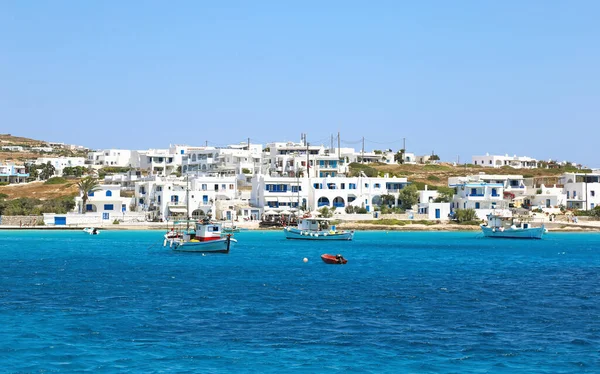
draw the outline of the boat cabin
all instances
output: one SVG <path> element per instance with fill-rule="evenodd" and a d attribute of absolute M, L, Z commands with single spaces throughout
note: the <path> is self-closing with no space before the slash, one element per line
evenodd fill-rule
<path fill-rule="evenodd" d="M 328 220 L 324 219 L 307 218 L 299 219 L 298 228 L 299 230 L 316 231 L 328 230 L 330 229 Z M 335 232 L 335 225 L 330 228 Z"/>
<path fill-rule="evenodd" d="M 514 229 L 519 228 L 526 229 L 531 227 L 529 222 L 524 222 L 518 221 L 513 217 L 505 217 L 493 215 L 488 215 L 488 221 L 487 226 L 493 228 Z"/>

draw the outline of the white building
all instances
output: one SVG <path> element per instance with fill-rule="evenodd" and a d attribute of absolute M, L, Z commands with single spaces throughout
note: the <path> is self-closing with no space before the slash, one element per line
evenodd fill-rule
<path fill-rule="evenodd" d="M 83 206 L 82 196 L 75 197 L 76 207 L 76 211 L 83 213 L 97 213 L 101 216 L 103 221 L 112 221 L 123 218 L 123 216 L 129 212 L 134 199 L 130 197 L 121 197 L 120 190 L 120 186 L 116 185 L 100 185 L 98 191 L 88 192 L 88 199 L 85 206 Z"/>
<path fill-rule="evenodd" d="M 487 152 L 485 156 L 472 156 L 472 164 L 487 167 L 499 168 L 505 166 L 509 166 L 515 168 L 538 168 L 538 160 L 529 157 L 523 156 L 510 156 L 507 154 L 503 156 L 501 155 L 489 155 Z"/>
<path fill-rule="evenodd" d="M 566 209 L 572 209 L 591 210 L 600 204 L 600 173 L 564 173 L 559 180 L 559 183 L 563 185 L 563 189 L 566 196 Z"/>
<path fill-rule="evenodd" d="M 42 157 L 38 158 L 34 161 L 34 164 L 39 165 L 43 165 L 49 162 L 55 169 L 55 175 L 62 176 L 62 172 L 65 167 L 75 167 L 79 166 L 84 168 L 86 159 L 83 157 Z"/>
<path fill-rule="evenodd" d="M 136 168 L 140 167 L 140 156 L 138 151 L 115 149 L 106 149 L 90 152 L 88 153 L 87 160 L 88 164 L 113 167 L 132 167 Z"/>
<path fill-rule="evenodd" d="M 274 176 L 288 176 L 292 177 L 298 174 L 303 176 L 318 177 L 338 176 L 340 174 L 345 174 L 349 171 L 346 159 L 350 157 L 342 155 L 341 149 L 327 149 L 321 145 L 312 145 L 304 143 L 296 143 L 289 142 L 285 143 L 273 143 L 267 144 L 268 152 L 263 155 L 266 166 L 265 172 Z"/>
<path fill-rule="evenodd" d="M 251 202 L 256 206 L 268 209 L 278 209 L 282 210 L 299 208 L 306 211 L 311 211 L 325 207 L 336 209 L 336 213 L 343 213 L 346 206 L 363 207 L 369 212 L 374 211 L 374 207 L 382 205 L 382 195 L 391 195 L 395 197 L 395 205 L 400 205 L 399 194 L 400 190 L 409 184 L 406 178 L 386 177 L 371 178 L 362 176 L 358 177 L 295 178 L 291 177 L 275 177 L 260 175 L 253 179 L 253 191 Z"/>
<path fill-rule="evenodd" d="M 558 209 L 561 205 L 566 207 L 567 205 L 566 195 L 562 187 L 552 186 L 552 187 L 541 184 L 540 188 L 536 189 L 535 194 L 531 195 L 530 200 L 531 205 L 539 207 L 543 209 Z"/>
<path fill-rule="evenodd" d="M 139 151 L 140 168 L 147 171 L 151 175 L 168 176 L 177 172 L 182 165 L 182 159 L 187 146 L 180 146 L 176 145 L 171 147 L 168 149 L 152 149 Z"/>
<path fill-rule="evenodd" d="M 26 168 L 22 165 L 17 165 L 10 163 L 5 164 L 0 164 L 0 182 L 7 183 L 21 183 L 26 181 L 29 176 L 29 173 L 26 173 Z"/>
<path fill-rule="evenodd" d="M 239 175 L 245 173 L 252 175 L 259 172 L 262 164 L 262 145 L 256 144 L 241 143 L 236 145 L 230 145 L 226 147 L 188 147 L 182 159 L 182 173 L 201 174 L 232 175 Z"/>
<path fill-rule="evenodd" d="M 201 176 L 184 178 L 153 176 L 136 183 L 135 199 L 138 210 L 150 212 L 153 218 L 171 219 L 186 217 L 187 213 L 196 218 L 210 213 L 214 218 L 221 219 L 222 217 L 217 216 L 215 202 L 219 200 L 229 200 L 236 201 L 236 205 L 245 203 L 238 199 L 237 181 L 235 176 Z M 188 209 L 188 196 L 189 198 L 189 212 Z"/>
<path fill-rule="evenodd" d="M 451 206 L 452 209 L 474 209 L 480 219 L 485 219 L 486 216 L 494 210 L 504 209 L 509 210 L 508 202 L 503 199 L 505 185 L 502 181 L 482 180 L 478 178 L 480 176 L 470 176 L 468 177 L 457 177 L 449 178 L 448 185 L 456 190 Z"/>

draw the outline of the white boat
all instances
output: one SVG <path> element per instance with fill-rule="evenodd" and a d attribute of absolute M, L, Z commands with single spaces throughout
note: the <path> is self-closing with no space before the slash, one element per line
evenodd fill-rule
<path fill-rule="evenodd" d="M 187 230 L 183 231 L 182 235 L 169 238 L 165 240 L 165 245 L 168 243 L 171 248 L 176 251 L 212 253 L 228 253 L 237 240 L 233 238 L 231 234 L 223 234 L 221 224 L 219 223 L 213 223 L 207 218 L 195 223 L 195 229 Z"/>
<path fill-rule="evenodd" d="M 337 230 L 335 225 L 329 227 L 329 220 L 325 218 L 318 218 L 304 217 L 299 219 L 297 227 L 288 226 L 283 229 L 286 239 L 318 240 L 353 240 L 354 230 Z"/>
<path fill-rule="evenodd" d="M 487 224 L 481 224 L 482 231 L 485 237 L 500 238 L 536 239 L 541 239 L 543 235 L 548 231 L 543 224 L 539 227 L 532 227 L 530 222 L 519 221 L 512 217 L 505 217 L 493 214 L 489 214 Z"/>
<path fill-rule="evenodd" d="M 87 233 L 91 235 L 97 235 L 101 232 L 96 228 L 91 227 L 87 227 L 83 229 L 83 232 Z"/>

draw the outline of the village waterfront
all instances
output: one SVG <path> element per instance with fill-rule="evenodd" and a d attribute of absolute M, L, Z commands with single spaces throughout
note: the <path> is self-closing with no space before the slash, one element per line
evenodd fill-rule
<path fill-rule="evenodd" d="M 8 372 L 56 371 L 153 372 L 341 372 L 356 370 L 363 372 L 593 372 L 598 366 L 597 352 L 600 346 L 599 294 L 600 274 L 599 233 L 551 233 L 542 240 L 496 240 L 483 238 L 479 232 L 432 232 L 360 231 L 353 241 L 323 244 L 303 241 L 286 241 L 280 231 L 250 230 L 235 234 L 239 242 L 229 255 L 180 254 L 162 246 L 162 234 L 152 230 L 105 230 L 95 237 L 79 231 L 49 230 L 5 230 L 1 232 L 0 305 L 2 368 Z M 325 265 L 318 257 L 323 253 L 341 253 L 349 260 L 346 266 Z"/>

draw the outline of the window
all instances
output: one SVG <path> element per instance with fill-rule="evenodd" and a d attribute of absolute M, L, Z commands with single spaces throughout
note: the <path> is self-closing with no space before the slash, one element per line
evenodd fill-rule
<path fill-rule="evenodd" d="M 126 210 L 126 204 L 122 204 L 121 209 L 122 212 L 125 212 Z"/>
<path fill-rule="evenodd" d="M 93 205 L 91 204 L 86 204 L 86 209 L 84 210 L 89 211 L 93 211 Z"/>
<path fill-rule="evenodd" d="M 234 184 L 230 184 L 229 187 L 230 190 L 233 190 L 234 188 Z"/>
<path fill-rule="evenodd" d="M 365 183 L 365 188 L 368 188 L 369 186 L 369 184 L 367 183 Z"/>
<path fill-rule="evenodd" d="M 345 189 L 345 183 L 341 183 L 340 188 L 341 189 Z"/>
<path fill-rule="evenodd" d="M 590 193 L 590 194 L 593 198 L 595 195 L 595 191 L 591 190 Z"/>
<path fill-rule="evenodd" d="M 93 191 L 89 191 L 88 193 L 88 197 L 93 197 L 94 196 L 94 192 Z"/>
<path fill-rule="evenodd" d="M 356 184 L 354 183 L 349 183 L 349 189 L 356 189 Z"/>
<path fill-rule="evenodd" d="M 112 193 L 109 189 L 108 191 L 107 189 L 106 194 L 107 197 L 111 197 L 112 195 Z"/>
<path fill-rule="evenodd" d="M 105 220 L 108 220 L 110 217 L 109 213 L 103 213 L 102 217 L 104 221 Z"/>
<path fill-rule="evenodd" d="M 379 183 L 375 183 L 374 186 L 374 188 L 380 188 L 380 184 Z"/>
<path fill-rule="evenodd" d="M 492 164 L 492 160 L 489 160 L 489 164 L 491 165 Z"/>
<path fill-rule="evenodd" d="M 222 190 L 226 190 L 226 184 L 222 184 L 221 187 Z"/>
<path fill-rule="evenodd" d="M 207 184 L 202 184 L 202 190 L 205 191 L 207 190 Z"/>
<path fill-rule="evenodd" d="M 112 204 L 104 204 L 104 210 L 114 210 L 114 205 Z"/>

